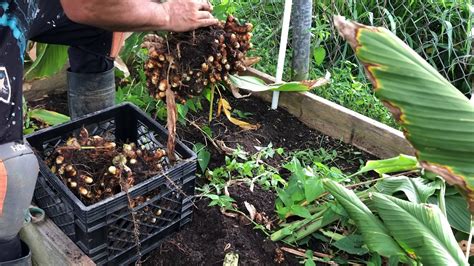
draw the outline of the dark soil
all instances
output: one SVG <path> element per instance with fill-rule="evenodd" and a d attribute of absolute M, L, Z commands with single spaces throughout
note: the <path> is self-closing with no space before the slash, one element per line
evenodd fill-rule
<path fill-rule="evenodd" d="M 306 149 L 316 149 L 323 148 L 328 151 L 337 151 L 338 157 L 328 165 L 337 167 L 345 172 L 354 172 L 358 170 L 360 162 L 374 157 L 338 140 L 334 139 L 308 127 L 295 117 L 282 109 L 272 110 L 269 108 L 269 104 L 257 98 L 253 97 L 237 99 L 231 96 L 226 96 L 234 110 L 238 110 L 244 113 L 249 113 L 248 117 L 240 119 L 247 122 L 260 125 L 259 129 L 254 131 L 248 130 L 243 130 L 237 126 L 229 122 L 227 118 L 222 115 L 211 122 L 212 135 L 214 139 L 224 141 L 227 147 L 235 148 L 239 146 L 251 154 L 257 152 L 256 147 L 266 146 L 271 142 L 275 148 L 281 147 L 287 152 L 298 151 Z M 186 127 L 178 126 L 178 136 L 187 144 L 200 142 L 205 143 L 206 141 L 199 129 L 188 125 Z M 204 106 L 204 111 L 198 114 L 192 113 L 188 114 L 190 120 L 201 127 L 208 125 L 207 119 L 208 115 L 208 107 Z M 210 170 L 214 167 L 222 165 L 225 157 L 221 154 L 209 144 L 208 145 L 211 149 L 212 157 L 210 165 Z M 274 161 L 267 162 L 277 167 L 282 158 L 277 157 Z M 204 105 L 209 104 L 206 101 Z"/>
<path fill-rule="evenodd" d="M 28 105 L 35 108 L 44 108 L 48 110 L 58 112 L 67 115 L 69 115 L 67 100 L 67 94 L 65 93 L 61 93 L 63 94 L 59 94 L 47 95 L 42 98 L 28 101 Z"/>
<path fill-rule="evenodd" d="M 224 215 L 215 207 L 207 207 L 208 200 L 200 200 L 196 202 L 197 208 L 195 208 L 192 222 L 182 230 L 163 242 L 160 249 L 146 259 L 144 265 L 222 265 L 225 254 L 232 251 L 239 254 L 239 265 L 273 265 L 278 263 L 274 259 L 280 259 L 277 252 L 279 245 L 275 243 L 253 228 L 246 219 L 240 217 L 232 218 Z M 264 211 L 273 212 L 271 205 L 274 197 L 273 193 L 256 188 L 252 194 L 248 188 L 242 187 L 230 188 L 230 195 L 235 198 L 241 211 L 246 212 L 242 204 L 244 200 L 255 205 L 257 211 Z M 284 260 L 280 265 L 295 265 L 299 262 L 294 256 L 284 256 Z"/>
<path fill-rule="evenodd" d="M 279 245 L 270 241 L 263 233 L 254 229 L 252 225 L 245 219 L 228 217 L 221 213 L 218 207 L 207 207 L 209 200 L 197 200 L 192 222 L 179 232 L 167 238 L 159 249 L 145 258 L 145 265 L 222 265 L 225 254 L 231 251 L 239 253 L 239 265 L 274 265 Z M 245 112 L 251 113 L 248 118 L 241 119 L 254 124 L 260 124 L 260 129 L 253 131 L 245 131 L 232 124 L 223 116 L 214 119 L 210 125 L 214 140 L 222 140 L 227 147 L 234 148 L 238 146 L 250 153 L 257 152 L 256 146 L 267 146 L 270 142 L 275 147 L 282 147 L 288 152 L 301 150 L 309 148 L 316 149 L 323 148 L 329 151 L 336 150 L 338 154 L 337 158 L 329 164 L 335 166 L 346 172 L 354 172 L 360 167 L 360 163 L 373 157 L 337 140 L 333 139 L 307 127 L 296 118 L 282 109 L 274 110 L 269 110 L 269 104 L 253 97 L 242 99 L 235 99 L 231 96 L 226 96 L 233 108 Z M 235 185 L 229 188 L 229 193 L 236 201 L 237 206 L 242 212 L 247 213 L 243 202 L 247 201 L 255 206 L 258 212 L 262 212 L 270 219 L 275 217 L 274 208 L 275 196 L 272 192 L 264 191 L 256 187 L 253 193 L 244 185 Z M 207 143 L 212 155 L 210 169 L 223 165 L 225 157 L 206 140 L 199 129 L 190 125 L 185 126 L 179 125 L 177 132 L 180 139 L 188 145 L 199 142 Z M 188 119 L 199 126 L 206 126 L 208 111 L 204 110 L 200 114 L 188 113 Z M 64 96 L 53 96 L 38 104 L 44 104 L 46 108 L 58 111 L 62 104 L 56 102 L 63 100 Z M 291 255 L 284 254 L 283 265 L 298 265 L 298 259 Z M 270 163 L 276 167 L 283 158 L 277 157 Z M 205 179 L 198 182 L 204 183 Z"/>

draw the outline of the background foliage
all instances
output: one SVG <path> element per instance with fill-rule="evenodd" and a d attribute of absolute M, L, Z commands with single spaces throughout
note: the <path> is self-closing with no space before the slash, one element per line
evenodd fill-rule
<path fill-rule="evenodd" d="M 338 35 L 332 23 L 332 15 L 339 14 L 364 24 L 386 27 L 407 43 L 433 66 L 456 87 L 467 95 L 471 89 L 474 67 L 472 48 L 472 13 L 474 8 L 469 0 L 429 0 L 425 1 L 415 0 L 404 1 L 366 0 L 361 1 L 349 0 L 322 0 L 313 2 L 312 49 L 313 58 L 309 78 L 316 78 L 324 75 L 327 69 L 332 75 L 332 84 L 326 88 L 314 90 L 314 93 L 393 127 L 397 127 L 388 113 L 374 96 L 363 72 L 357 65 L 357 61 L 351 49 Z M 254 54 L 263 58 L 256 68 L 270 74 L 274 74 L 276 70 L 279 38 L 284 1 L 267 0 L 234 1 L 224 0 L 214 0 L 216 14 L 222 18 L 229 12 L 237 17 L 248 20 L 254 24 Z M 285 77 L 290 78 L 290 60 L 286 60 Z M 291 40 L 287 53 L 291 56 Z"/>

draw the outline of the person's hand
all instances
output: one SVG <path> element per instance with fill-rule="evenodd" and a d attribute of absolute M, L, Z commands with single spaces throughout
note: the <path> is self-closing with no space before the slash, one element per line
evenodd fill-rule
<path fill-rule="evenodd" d="M 167 22 L 164 28 L 164 30 L 179 32 L 189 31 L 197 28 L 204 27 L 216 24 L 219 21 L 213 17 L 211 13 L 212 9 L 212 5 L 206 0 L 169 0 L 161 4 L 165 14 L 167 14 Z"/>

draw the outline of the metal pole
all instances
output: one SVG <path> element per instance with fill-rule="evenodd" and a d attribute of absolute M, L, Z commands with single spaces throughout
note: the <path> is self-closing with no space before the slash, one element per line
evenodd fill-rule
<path fill-rule="evenodd" d="M 312 8 L 312 0 L 295 0 L 291 19 L 292 37 L 292 47 L 293 51 L 292 58 L 292 80 L 300 81 L 308 79 L 310 61 L 311 39 Z"/>

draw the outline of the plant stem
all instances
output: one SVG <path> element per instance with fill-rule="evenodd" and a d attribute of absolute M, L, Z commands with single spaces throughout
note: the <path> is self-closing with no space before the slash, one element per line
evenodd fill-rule
<path fill-rule="evenodd" d="M 445 196 L 446 188 L 446 184 L 443 180 L 442 183 L 439 193 L 439 207 L 444 215 L 446 217 L 447 217 L 446 208 Z"/>
<path fill-rule="evenodd" d="M 213 110 L 214 95 L 215 91 L 215 85 L 213 84 L 212 83 L 211 88 L 210 103 L 209 118 L 208 120 L 210 124 L 211 120 L 212 122 Z"/>
<path fill-rule="evenodd" d="M 466 260 L 469 260 L 471 245 L 472 239 L 474 232 L 474 218 L 471 214 L 471 221 L 470 232 L 467 243 L 466 248 Z"/>
<path fill-rule="evenodd" d="M 360 186 L 376 182 L 384 179 L 390 176 L 382 176 L 382 177 L 370 180 L 346 186 L 344 187 L 348 189 L 349 189 Z M 324 192 L 315 199 L 316 200 L 320 199 L 330 194 L 328 193 L 330 192 Z"/>
<path fill-rule="evenodd" d="M 329 208 L 324 211 L 321 212 L 320 216 L 318 212 L 318 217 L 310 222 L 309 224 L 306 224 L 291 235 L 285 238 L 285 241 L 292 242 L 296 242 L 300 240 L 322 228 L 336 221 L 341 218 L 340 216 L 330 209 Z M 327 213 L 330 212 L 329 214 Z"/>

